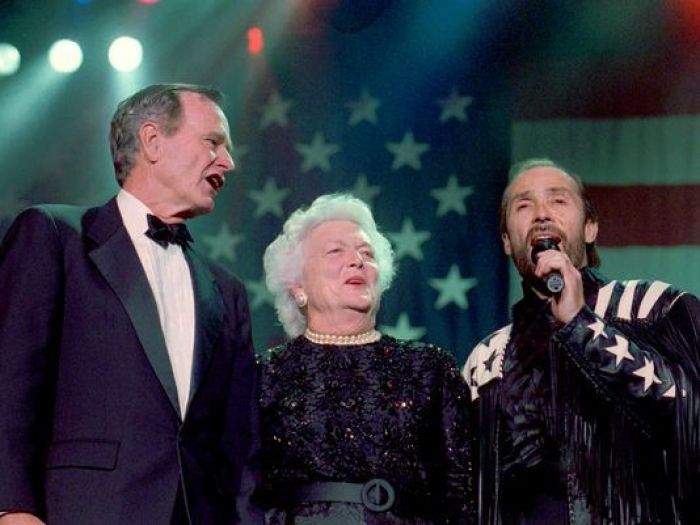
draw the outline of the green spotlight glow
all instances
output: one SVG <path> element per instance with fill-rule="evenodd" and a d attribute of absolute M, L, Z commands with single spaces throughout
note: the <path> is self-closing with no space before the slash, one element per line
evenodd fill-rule
<path fill-rule="evenodd" d="M 5 76 L 14 74 L 19 68 L 20 64 L 20 54 L 17 48 L 10 44 L 4 43 L 0 43 L 0 75 L 5 75 Z"/>
<path fill-rule="evenodd" d="M 58 72 L 67 73 L 75 72 L 81 66 L 83 59 L 83 54 L 79 45 L 74 41 L 66 39 L 62 39 L 54 43 L 49 50 L 49 61 L 53 69 Z"/>
<path fill-rule="evenodd" d="M 123 72 L 129 72 L 138 68 L 142 62 L 143 54 L 142 46 L 139 41 L 131 37 L 123 36 L 114 40 L 110 46 L 108 53 L 108 57 L 111 65 L 117 70 Z"/>

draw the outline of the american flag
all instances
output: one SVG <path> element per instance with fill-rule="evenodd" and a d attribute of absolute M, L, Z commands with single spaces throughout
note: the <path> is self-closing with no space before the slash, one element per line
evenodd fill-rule
<path fill-rule="evenodd" d="M 545 155 L 566 165 L 593 187 L 593 196 L 601 211 L 602 270 L 613 278 L 659 278 L 700 293 L 700 218 L 697 212 L 700 93 L 696 64 L 700 11 L 693 0 L 622 2 L 611 0 L 592 2 L 541 0 L 529 2 L 381 1 L 389 7 L 364 29 L 345 33 L 313 15 L 306 0 L 212 0 L 195 6 L 185 0 L 166 0 L 149 5 L 117 1 L 35 2 L 10 1 L 0 5 L 0 40 L 15 43 L 22 52 L 22 66 L 14 76 L 0 77 L 0 234 L 20 208 L 43 201 L 99 205 L 116 192 L 106 138 L 109 119 L 118 101 L 151 82 L 176 81 L 215 85 L 225 92 L 239 170 L 231 176 L 214 213 L 191 221 L 197 247 L 241 277 L 248 288 L 258 351 L 279 342 L 283 336 L 262 280 L 262 253 L 292 211 L 326 192 L 349 191 L 371 203 L 377 221 L 395 247 L 400 274 L 382 301 L 378 324 L 386 333 L 437 343 L 463 360 L 476 341 L 507 321 L 509 304 L 521 290 L 502 251 L 497 224 L 499 202 L 510 162 Z M 111 38 L 123 33 L 142 40 L 145 64 L 133 74 L 115 74 L 103 56 Z M 85 50 L 84 66 L 72 76 L 50 72 L 45 53 L 53 40 L 69 35 L 78 40 Z M 255 25 L 264 31 L 265 48 L 259 56 L 246 53 L 246 32 Z M 329 4 L 372 6 L 360 1 Z"/>
<path fill-rule="evenodd" d="M 700 83 L 696 65 L 700 28 L 700 3 L 685 1 L 668 2 L 640 2 L 606 45 L 586 53 L 542 53 L 535 59 L 519 64 L 513 74 L 513 107 L 512 150 L 514 160 L 543 156 L 551 157 L 579 175 L 589 187 L 592 198 L 600 214 L 599 250 L 602 261 L 601 272 L 614 279 L 659 279 L 696 294 L 700 293 L 700 201 Z M 512 274 L 511 301 L 519 292 L 515 284 L 518 278 Z"/>
<path fill-rule="evenodd" d="M 497 80 L 463 70 L 456 56 L 446 57 L 442 48 L 412 52 L 420 43 L 401 25 L 414 21 L 401 10 L 386 13 L 370 29 L 354 34 L 342 34 L 313 17 L 298 21 L 272 54 L 253 58 L 250 68 L 258 75 L 248 92 L 242 95 L 232 124 L 239 174 L 231 176 L 230 185 L 213 215 L 202 219 L 197 244 L 206 246 L 211 256 L 229 266 L 244 279 L 249 291 L 257 349 L 269 347 L 283 337 L 264 283 L 261 261 L 264 248 L 281 230 L 283 222 L 296 207 L 309 205 L 316 196 L 331 192 L 350 192 L 370 204 L 380 228 L 394 246 L 399 271 L 392 288 L 384 294 L 377 324 L 381 331 L 397 337 L 427 341 L 440 345 L 462 361 L 479 338 L 505 320 L 507 312 L 507 261 L 503 255 L 497 225 L 498 207 L 508 165 L 508 115 L 502 109 Z"/>
<path fill-rule="evenodd" d="M 377 322 L 380 330 L 398 337 L 433 342 L 454 353 L 460 363 L 478 339 L 506 320 L 508 275 L 497 229 L 498 206 L 509 162 L 509 116 L 505 80 L 466 59 L 479 51 L 465 24 L 476 28 L 478 7 L 461 2 L 430 3 L 411 1 L 395 2 L 362 31 L 340 32 L 301 1 L 212 1 L 194 7 L 187 1 L 169 0 L 147 6 L 120 2 L 52 2 L 37 0 L 36 9 L 13 3 L 3 16 L 5 35 L 22 49 L 22 68 L 15 76 L 0 79 L 3 119 L 0 129 L 3 189 L 0 195 L 1 234 L 19 209 L 35 203 L 101 204 L 116 192 L 106 138 L 109 120 L 117 102 L 147 84 L 166 80 L 216 85 L 228 96 L 225 110 L 231 125 L 237 169 L 230 177 L 213 213 L 190 221 L 196 247 L 241 277 L 249 292 L 255 343 L 260 352 L 284 339 L 263 280 L 262 253 L 292 211 L 324 193 L 349 191 L 372 205 L 377 222 L 394 246 L 399 272 L 392 288 L 385 293 Z M 105 48 L 118 29 L 143 41 L 145 63 L 135 73 L 116 75 L 95 51 Z M 49 72 L 44 47 L 70 29 L 85 50 L 85 63 L 77 73 L 69 76 Z M 246 32 L 255 25 L 263 31 L 265 48 L 257 56 L 246 52 Z"/>

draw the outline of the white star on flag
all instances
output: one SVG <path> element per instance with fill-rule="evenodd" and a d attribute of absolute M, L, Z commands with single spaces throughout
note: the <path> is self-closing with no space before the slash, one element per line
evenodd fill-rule
<path fill-rule="evenodd" d="M 243 241 L 245 237 L 241 234 L 233 234 L 226 223 L 222 223 L 218 233 L 214 235 L 205 235 L 202 242 L 209 247 L 209 257 L 215 260 L 222 259 L 227 259 L 231 261 L 236 261 L 235 247 Z"/>
<path fill-rule="evenodd" d="M 359 174 L 354 186 L 351 190 L 351 193 L 356 197 L 365 202 L 371 206 L 374 199 L 382 191 L 380 186 L 375 186 L 369 185 L 365 174 Z"/>
<path fill-rule="evenodd" d="M 397 143 L 387 143 L 386 148 L 395 156 L 392 165 L 392 170 L 397 170 L 406 165 L 416 170 L 420 170 L 422 166 L 420 156 L 431 148 L 427 143 L 417 143 L 414 138 L 413 133 L 409 131 L 405 133 L 401 142 Z"/>
<path fill-rule="evenodd" d="M 601 335 L 606 338 L 609 336 L 604 332 L 605 324 L 599 318 L 593 323 L 586 326 L 595 333 L 593 335 L 592 341 L 594 341 Z"/>
<path fill-rule="evenodd" d="M 252 190 L 248 192 L 248 197 L 257 203 L 254 217 L 260 217 L 267 213 L 281 218 L 283 216 L 282 201 L 291 193 L 289 189 L 278 187 L 274 178 L 268 178 L 262 190 Z"/>
<path fill-rule="evenodd" d="M 442 109 L 439 121 L 443 123 L 453 118 L 461 122 L 467 122 L 466 108 L 473 102 L 473 98 L 468 96 L 461 97 L 456 88 L 452 88 L 450 95 L 444 99 L 440 99 L 438 103 Z"/>
<path fill-rule="evenodd" d="M 616 334 L 615 336 L 615 345 L 609 347 L 603 348 L 608 352 L 614 355 L 616 359 L 616 368 L 620 365 L 623 359 L 634 360 L 633 356 L 629 353 L 628 349 L 629 343 L 627 339 Z"/>
<path fill-rule="evenodd" d="M 389 325 L 380 325 L 380 331 L 397 339 L 410 340 L 418 340 L 424 336 L 426 332 L 425 327 L 415 327 L 411 326 L 407 312 L 401 312 L 398 318 L 396 325 L 393 326 Z"/>
<path fill-rule="evenodd" d="M 460 272 L 459 267 L 453 263 L 446 277 L 441 279 L 437 278 L 428 279 L 430 286 L 437 290 L 439 294 L 435 304 L 436 309 L 441 309 L 445 306 L 451 303 L 455 303 L 460 309 L 467 309 L 469 305 L 466 293 L 478 284 L 477 278 L 462 278 Z"/>
<path fill-rule="evenodd" d="M 379 100 L 369 95 L 367 90 L 363 89 L 359 100 L 352 101 L 347 103 L 346 107 L 350 109 L 351 113 L 348 121 L 349 125 L 354 126 L 361 122 L 366 121 L 372 124 L 376 124 L 378 119 L 377 116 L 377 109 L 381 104 Z"/>
<path fill-rule="evenodd" d="M 320 132 L 316 132 L 310 144 L 296 144 L 295 148 L 303 157 L 303 163 L 301 168 L 302 172 L 306 172 L 316 167 L 320 168 L 324 172 L 330 171 L 330 156 L 338 152 L 341 148 L 335 144 L 326 143 L 324 135 Z"/>
<path fill-rule="evenodd" d="M 288 116 L 287 114 L 293 103 L 289 100 L 284 100 L 277 91 L 273 91 L 270 95 L 267 102 L 263 109 L 263 112 L 260 124 L 260 129 L 264 129 L 272 124 L 276 124 L 282 127 L 286 127 L 288 124 Z"/>
<path fill-rule="evenodd" d="M 451 211 L 455 211 L 459 215 L 466 215 L 466 207 L 464 201 L 465 198 L 473 193 L 473 187 L 469 186 L 460 186 L 455 175 L 450 175 L 446 186 L 442 188 L 437 188 L 430 191 L 431 195 L 438 201 L 438 209 L 436 214 L 439 218 Z"/>
<path fill-rule="evenodd" d="M 645 392 L 650 388 L 652 384 L 660 384 L 661 380 L 656 376 L 655 371 L 655 367 L 653 361 L 646 356 L 644 356 L 644 360 L 645 364 L 640 368 L 634 371 L 633 370 L 633 374 L 639 377 L 644 379 L 644 390 Z"/>
<path fill-rule="evenodd" d="M 274 306 L 274 298 L 267 288 L 265 282 L 264 274 L 258 281 L 246 281 L 246 289 L 251 293 L 250 304 L 251 309 L 256 309 L 265 304 L 269 304 L 270 306 Z"/>
<path fill-rule="evenodd" d="M 423 254 L 421 244 L 429 240 L 432 235 L 429 231 L 415 231 L 413 224 L 412 219 L 407 217 L 403 221 L 401 232 L 387 232 L 386 234 L 394 245 L 395 255 L 397 261 L 406 256 L 410 256 L 419 261 L 423 260 Z"/>

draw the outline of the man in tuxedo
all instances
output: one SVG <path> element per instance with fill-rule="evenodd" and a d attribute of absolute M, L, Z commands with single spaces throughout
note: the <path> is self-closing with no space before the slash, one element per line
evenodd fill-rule
<path fill-rule="evenodd" d="M 51 205 L 34 206 L 19 215 L 0 246 L 0 506 L 0 525 L 27 524 L 73 525 L 162 524 L 216 525 L 257 521 L 249 500 L 256 478 L 250 462 L 257 441 L 255 423 L 255 370 L 246 293 L 240 281 L 198 255 L 183 221 L 211 211 L 228 172 L 234 169 L 228 124 L 217 91 L 195 85 L 161 84 L 147 87 L 121 103 L 112 119 L 110 139 L 119 193 L 105 205 L 91 208 Z"/>

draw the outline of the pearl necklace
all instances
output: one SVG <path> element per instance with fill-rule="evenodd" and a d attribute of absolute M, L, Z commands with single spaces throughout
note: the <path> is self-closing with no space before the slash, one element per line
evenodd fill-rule
<path fill-rule="evenodd" d="M 322 345 L 335 345 L 339 346 L 362 345 L 377 342 L 381 337 L 381 333 L 375 329 L 359 334 L 347 335 L 325 334 L 316 333 L 308 328 L 304 331 L 304 336 L 311 342 Z"/>

